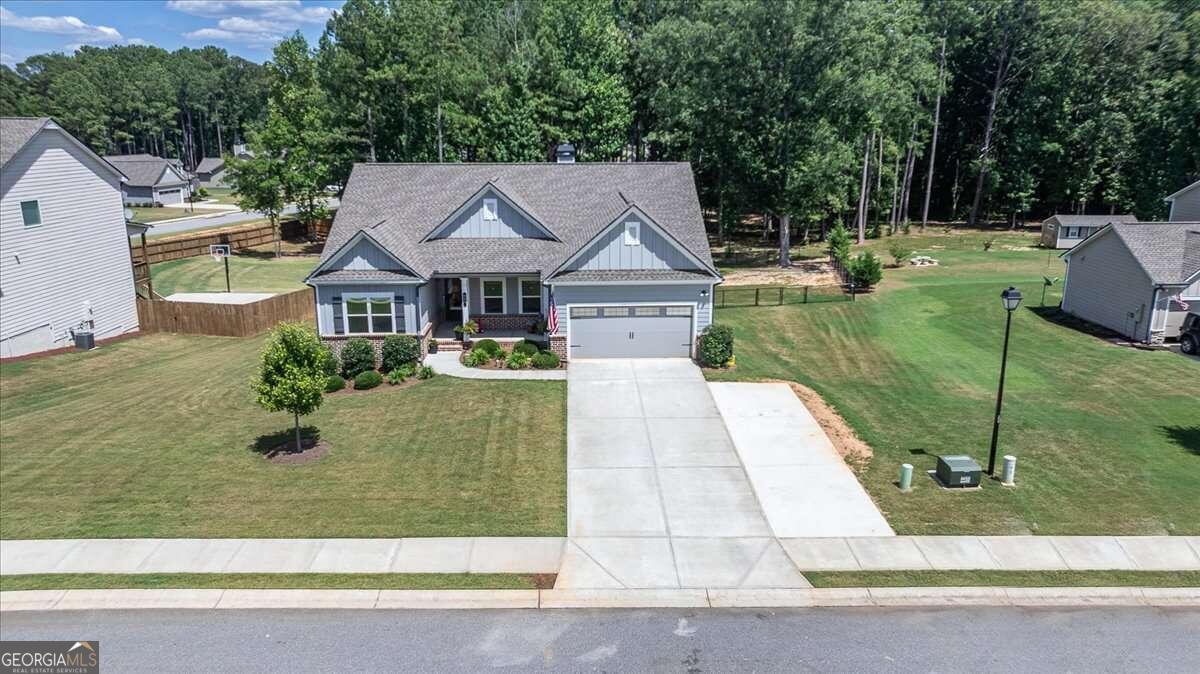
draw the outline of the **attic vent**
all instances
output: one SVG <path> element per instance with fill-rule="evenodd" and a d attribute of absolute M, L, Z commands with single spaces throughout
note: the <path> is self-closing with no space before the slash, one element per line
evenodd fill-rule
<path fill-rule="evenodd" d="M 561 164 L 566 163 L 575 163 L 576 153 L 574 145 L 568 143 L 564 143 L 557 146 L 555 153 L 557 162 Z"/>

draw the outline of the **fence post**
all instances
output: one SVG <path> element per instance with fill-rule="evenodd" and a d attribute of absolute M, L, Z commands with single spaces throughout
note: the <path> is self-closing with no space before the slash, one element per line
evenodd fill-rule
<path fill-rule="evenodd" d="M 784 288 L 781 286 L 778 290 L 779 296 L 778 300 L 778 304 L 782 307 L 783 303 Z"/>
<path fill-rule="evenodd" d="M 755 288 L 755 306 L 759 306 L 759 300 L 760 288 Z"/>
<path fill-rule="evenodd" d="M 805 285 L 807 286 L 804 286 L 804 292 L 803 303 L 806 304 L 808 303 L 809 290 L 809 286 Z"/>

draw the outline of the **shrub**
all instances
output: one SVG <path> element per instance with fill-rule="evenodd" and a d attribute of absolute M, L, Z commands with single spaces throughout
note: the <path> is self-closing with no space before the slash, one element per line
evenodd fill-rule
<path fill-rule="evenodd" d="M 512 349 L 514 353 L 521 353 L 532 358 L 539 353 L 540 349 L 538 344 L 527 340 L 524 340 L 514 345 Z"/>
<path fill-rule="evenodd" d="M 382 347 L 382 370 L 390 371 L 407 364 L 413 364 L 420 360 L 420 346 L 415 337 L 408 335 L 395 334 L 385 337 Z"/>
<path fill-rule="evenodd" d="M 560 359 L 554 352 L 548 351 L 544 351 L 533 356 L 531 360 L 533 367 L 539 369 L 553 369 L 558 367 L 560 363 Z"/>
<path fill-rule="evenodd" d="M 494 358 L 500 358 L 504 353 L 503 348 L 495 340 L 488 338 L 484 338 L 475 342 L 473 349 L 480 350 Z"/>
<path fill-rule="evenodd" d="M 882 264 L 880 259 L 868 250 L 852 260 L 849 266 L 850 277 L 855 286 L 859 288 L 867 289 L 877 284 L 882 279 Z"/>
<path fill-rule="evenodd" d="M 516 370 L 526 368 L 530 363 L 530 356 L 524 353 L 513 350 L 515 352 L 510 353 L 506 360 L 506 366 L 510 369 Z"/>
<path fill-rule="evenodd" d="M 995 237 L 989 237 L 984 239 L 982 243 L 984 252 L 990 251 L 994 245 L 995 241 Z"/>
<path fill-rule="evenodd" d="M 491 354 L 478 348 L 474 348 L 465 355 L 463 362 L 467 367 L 479 367 L 494 359 Z"/>
<path fill-rule="evenodd" d="M 425 365 L 420 367 L 417 371 L 416 377 L 420 380 L 425 380 L 433 378 L 436 374 L 434 370 L 431 366 Z"/>
<path fill-rule="evenodd" d="M 338 374 L 338 362 L 336 356 L 328 345 L 322 344 L 321 353 L 321 368 L 324 373 L 331 376 Z"/>
<path fill-rule="evenodd" d="M 733 357 L 734 341 L 733 329 L 729 326 L 721 324 L 712 324 L 705 328 L 700 337 L 699 344 L 699 355 L 702 364 L 709 367 L 722 367 Z"/>
<path fill-rule="evenodd" d="M 375 368 L 375 351 L 370 341 L 364 338 L 356 337 L 346 341 L 341 351 L 342 375 L 347 378 L 353 378 L 361 373 Z"/>
<path fill-rule="evenodd" d="M 895 266 L 899 267 L 912 256 L 913 252 L 911 248 L 902 241 L 897 239 L 892 239 L 888 245 L 888 249 L 889 253 L 893 259 Z"/>
<path fill-rule="evenodd" d="M 415 375 L 417 370 L 417 365 L 414 363 L 405 363 L 389 371 L 387 377 L 388 384 L 396 385 L 404 382 L 406 379 Z"/>
<path fill-rule="evenodd" d="M 383 381 L 383 377 L 379 372 L 372 370 L 367 370 L 360 373 L 354 377 L 353 387 L 357 390 L 366 390 L 374 388 L 380 385 Z"/>
<path fill-rule="evenodd" d="M 839 222 L 828 234 L 828 240 L 831 258 L 838 260 L 845 264 L 849 258 L 851 246 L 851 236 L 849 231 Z"/>
<path fill-rule="evenodd" d="M 316 333 L 312 328 L 299 323 L 281 323 L 272 330 L 261 355 L 260 366 L 253 383 L 257 403 L 268 411 L 285 411 L 293 414 L 296 451 L 301 450 L 301 439 L 299 417 L 313 413 L 319 408 L 326 383 L 326 377 L 322 369 L 322 346 Z"/>
<path fill-rule="evenodd" d="M 346 385 L 346 380 L 337 374 L 332 374 L 327 377 L 324 389 L 325 393 L 331 393 L 343 390 Z"/>

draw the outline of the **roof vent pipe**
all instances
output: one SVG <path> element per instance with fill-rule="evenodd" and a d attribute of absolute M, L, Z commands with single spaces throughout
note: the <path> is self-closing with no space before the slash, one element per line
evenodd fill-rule
<path fill-rule="evenodd" d="M 555 153 L 557 163 L 565 164 L 575 163 L 576 153 L 574 144 L 565 143 L 557 146 Z"/>

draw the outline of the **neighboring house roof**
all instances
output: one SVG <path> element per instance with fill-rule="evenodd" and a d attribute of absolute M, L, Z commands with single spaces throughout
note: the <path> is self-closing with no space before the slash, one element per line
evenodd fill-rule
<path fill-rule="evenodd" d="M 1164 198 L 1164 201 L 1169 202 L 1173 201 L 1182 195 L 1200 186 L 1200 180 L 1195 182 L 1172 194 Z"/>
<path fill-rule="evenodd" d="M 1110 225 L 1074 248 L 1065 252 L 1062 257 L 1078 254 L 1103 235 L 1111 235 L 1119 238 L 1155 285 L 1186 285 L 1200 273 L 1200 222 L 1156 222 L 1152 223 L 1118 223 Z"/>
<path fill-rule="evenodd" d="M 123 172 L 128 178 L 128 184 L 133 187 L 152 187 L 162 183 L 173 184 L 186 182 L 186 178 L 166 159 L 145 154 L 136 155 L 112 155 L 104 158 Z M 162 180 L 163 176 L 168 170 L 174 175 L 174 179 Z"/>
<path fill-rule="evenodd" d="M 0 117 L 0 168 L 6 166 L 38 133 L 47 128 L 56 129 L 73 144 L 85 153 L 95 159 L 103 167 L 125 180 L 126 176 L 120 169 L 97 154 L 48 117 Z"/>
<path fill-rule="evenodd" d="M 1057 214 L 1047 219 L 1043 222 L 1055 222 L 1060 225 L 1065 226 L 1101 226 L 1113 223 L 1129 223 L 1138 222 L 1137 217 L 1131 214 L 1101 215 L 1087 215 Z"/>
<path fill-rule="evenodd" d="M 220 157 L 204 157 L 195 168 L 195 173 L 211 173 L 220 170 L 224 165 L 224 159 Z"/>
<path fill-rule="evenodd" d="M 367 230 L 373 239 L 424 278 L 437 274 L 480 273 L 547 273 L 557 268 L 633 204 L 711 272 L 704 277 L 710 280 L 715 274 L 692 172 L 689 163 L 643 163 L 407 164 L 355 164 L 349 179 L 322 256 L 322 264 L 334 257 L 357 232 Z M 425 241 L 426 236 L 490 183 L 560 240 L 528 238 L 444 238 Z"/>

